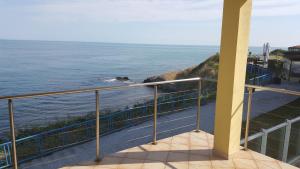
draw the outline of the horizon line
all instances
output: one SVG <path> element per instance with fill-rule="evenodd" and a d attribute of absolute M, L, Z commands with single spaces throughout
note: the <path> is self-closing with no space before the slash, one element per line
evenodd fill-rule
<path fill-rule="evenodd" d="M 67 42 L 84 43 L 98 43 L 115 44 L 121 44 L 138 45 L 144 45 L 159 46 L 157 45 L 164 46 L 187 46 L 191 47 L 202 46 L 207 46 L 220 47 L 220 45 L 214 45 L 210 44 L 206 45 L 200 44 L 174 44 L 156 43 L 149 43 L 127 42 L 113 42 L 95 41 L 89 41 L 71 40 L 47 40 L 29 39 L 10 39 L 0 38 L 0 40 L 13 41 L 32 41 L 49 42 Z M 249 45 L 249 47 L 261 47 L 263 46 L 253 45 Z M 289 48 L 287 47 L 270 47 L 273 48 L 281 49 L 284 48 Z"/>

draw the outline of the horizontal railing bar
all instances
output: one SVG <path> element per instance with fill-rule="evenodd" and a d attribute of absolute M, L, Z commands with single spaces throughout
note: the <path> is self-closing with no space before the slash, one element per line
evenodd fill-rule
<path fill-rule="evenodd" d="M 269 74 L 266 74 L 259 76 L 249 79 L 250 80 L 258 79 L 262 77 L 269 76 Z"/>
<path fill-rule="evenodd" d="M 300 116 L 296 118 L 290 120 L 292 124 L 293 123 L 300 121 Z"/>
<path fill-rule="evenodd" d="M 96 90 L 112 90 L 129 88 L 134 87 L 152 86 L 159 85 L 172 83 L 187 82 L 192 81 L 196 81 L 200 79 L 201 78 L 190 78 L 188 79 L 173 80 L 167 81 L 156 82 L 144 83 L 132 84 L 128 85 L 116 86 L 102 87 L 88 88 L 72 90 L 68 90 L 51 92 L 34 93 L 21 95 L 7 96 L 0 96 L 0 100 L 5 99 L 14 99 L 27 98 L 41 96 L 61 95 L 64 94 L 73 94 L 87 92 L 93 92 Z"/>
<path fill-rule="evenodd" d="M 300 92 L 296 91 L 289 90 L 285 89 L 275 88 L 269 87 L 259 86 L 246 84 L 245 86 L 248 87 L 258 89 L 264 90 L 271 91 L 279 93 L 288 94 L 299 96 L 300 96 Z"/>
<path fill-rule="evenodd" d="M 158 85 L 175 83 L 186 82 L 197 81 L 201 79 L 205 81 L 216 82 L 218 81 L 214 79 L 204 78 L 195 77 L 197 78 L 193 78 L 174 80 L 155 82 L 145 83 L 129 84 L 131 85 L 113 86 L 104 87 L 86 88 L 82 89 L 68 90 L 61 91 L 47 92 L 35 93 L 18 95 L 6 96 L 0 96 L 0 100 L 7 99 L 14 99 L 29 98 L 43 96 L 59 95 L 68 94 L 72 94 L 88 92 L 93 92 L 97 90 L 109 90 L 124 89 L 134 87 L 153 86 Z M 288 94 L 300 96 L 300 92 L 284 89 L 283 89 L 268 87 L 259 86 L 246 84 L 245 87 L 247 87 L 264 90 L 272 91 L 274 92 Z"/>
<path fill-rule="evenodd" d="M 288 161 L 289 164 L 294 164 L 298 162 L 300 160 L 300 156 L 297 156 Z"/>
<path fill-rule="evenodd" d="M 270 133 L 279 129 L 287 126 L 288 125 L 285 121 L 285 123 L 282 123 L 275 126 L 271 128 L 267 129 L 264 130 L 268 133 Z"/>
<path fill-rule="evenodd" d="M 270 128 L 264 130 L 268 133 L 270 133 L 286 126 L 288 125 L 286 124 L 288 123 L 284 122 Z M 251 141 L 262 136 L 263 134 L 263 132 L 259 132 L 255 134 L 254 134 L 250 136 L 249 135 L 249 140 L 247 141 Z M 298 117 L 297 117 L 293 119 L 290 120 L 292 124 L 298 121 L 300 121 L 300 116 Z M 244 144 L 244 141 L 246 140 L 242 139 L 241 142 L 241 144 Z"/>
<path fill-rule="evenodd" d="M 252 135 L 248 137 L 248 142 L 253 140 L 262 136 L 264 134 L 262 132 L 258 132 L 258 133 Z M 242 139 L 240 143 L 243 144 L 245 143 L 245 139 Z"/>

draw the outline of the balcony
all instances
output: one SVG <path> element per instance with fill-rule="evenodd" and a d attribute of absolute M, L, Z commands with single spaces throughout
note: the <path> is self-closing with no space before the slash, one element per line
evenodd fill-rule
<path fill-rule="evenodd" d="M 51 95 L 73 94 L 89 92 L 95 92 L 96 108 L 95 120 L 84 122 L 57 130 L 19 139 L 12 137 L 12 142 L 1 145 L 5 153 L 7 167 L 11 166 L 14 158 L 19 159 L 21 168 L 39 168 L 45 164 L 41 164 L 39 160 L 49 163 L 54 160 L 53 164 L 49 164 L 46 168 L 52 165 L 56 168 L 68 168 L 85 167 L 111 168 L 115 167 L 120 168 L 145 167 L 155 165 L 168 168 L 175 168 L 210 167 L 217 168 L 219 164 L 225 167 L 241 168 L 241 166 L 253 168 L 266 168 L 271 165 L 284 168 L 294 168 L 286 163 L 291 160 L 296 161 L 300 157 L 297 153 L 289 157 L 289 144 L 291 149 L 295 147 L 295 143 L 300 144 L 294 139 L 299 136 L 297 125 L 300 121 L 299 117 L 290 119 L 286 122 L 270 128 L 263 129 L 263 131 L 248 136 L 249 130 L 249 126 L 252 105 L 253 89 L 294 96 L 300 96 L 299 92 L 289 90 L 250 85 L 245 85 L 249 93 L 244 93 L 248 98 L 248 104 L 245 108 L 246 125 L 244 129 L 245 133 L 245 138 L 242 136 L 240 145 L 244 145 L 244 149 L 240 147 L 239 151 L 230 156 L 228 160 L 215 154 L 213 150 L 214 136 L 205 131 L 200 131 L 200 127 L 206 131 L 213 132 L 213 128 L 214 110 L 205 106 L 201 106 L 201 102 L 203 98 L 201 90 L 202 81 L 215 82 L 215 80 L 202 78 L 193 78 L 191 79 L 183 79 L 175 81 L 168 81 L 139 84 L 134 84 L 126 86 L 102 87 L 97 88 L 45 93 L 38 93 L 25 95 L 0 97 L 0 99 L 8 99 L 10 115 L 14 117 L 12 101 L 22 98 L 41 97 Z M 100 110 L 99 92 L 106 90 L 118 90 L 130 88 L 142 87 L 145 86 L 154 86 L 154 92 L 152 104 L 148 107 L 142 108 L 137 107 L 134 111 L 136 116 L 126 114 L 125 119 L 120 119 L 122 113 L 116 114 L 117 119 L 111 118 L 103 118 L 99 116 Z M 165 94 L 157 90 L 158 86 L 170 83 L 193 83 L 198 84 L 197 89 L 193 89 L 193 93 L 189 95 L 182 93 L 185 97 L 175 102 L 169 100 L 165 101 L 161 98 Z M 283 153 L 278 156 L 283 162 L 267 157 L 270 146 L 277 148 L 278 141 Z M 279 132 L 282 139 L 275 142 L 272 140 Z M 69 137 L 74 137 L 79 138 L 70 142 L 65 140 Z M 116 125 L 116 121 L 119 125 L 121 122 L 126 126 L 105 125 L 111 123 Z M 48 143 L 48 139 L 54 141 L 53 146 L 49 147 Z M 100 163 L 93 163 L 95 158 L 100 161 L 100 157 L 104 157 Z M 32 148 L 29 154 L 23 150 L 28 150 L 28 146 Z M 169 110 L 164 108 L 167 104 L 171 109 L 171 115 Z M 77 153 L 78 156 L 74 158 L 67 158 Z M 106 139 L 104 135 L 109 134 L 110 139 Z M 122 145 L 121 148 L 112 147 L 111 146 Z M 271 95 L 274 97 L 280 97 L 280 95 Z M 11 124 L 14 124 L 13 118 L 11 118 Z M 127 123 L 129 121 L 133 122 L 134 125 Z M 113 133 L 116 129 L 121 132 Z M 108 128 L 113 126 L 122 128 Z M 14 132 L 13 125 L 11 132 Z M 95 137 L 97 141 L 92 141 Z M 178 106 L 177 102 L 181 102 Z"/>
<path fill-rule="evenodd" d="M 119 169 L 138 168 L 170 168 L 174 169 L 197 168 L 257 168 L 262 169 L 273 168 L 285 169 L 296 168 L 285 163 L 287 161 L 293 122 L 299 122 L 299 119 L 290 120 L 271 129 L 265 129 L 254 135 L 249 136 L 249 128 L 251 120 L 252 97 L 254 90 L 264 90 L 293 95 L 300 96 L 300 92 L 252 85 L 245 85 L 246 66 L 250 27 L 250 22 L 252 6 L 252 0 L 224 0 L 222 32 L 217 87 L 214 122 L 213 136 L 200 130 L 200 113 L 202 94 L 201 86 L 203 80 L 214 82 L 216 80 L 197 78 L 141 84 L 134 84 L 126 86 L 101 87 L 64 91 L 28 94 L 15 96 L 1 96 L 0 100 L 7 100 L 10 125 L 10 140 L 1 145 L 0 156 L 1 169 L 11 167 L 18 169 L 19 165 L 23 168 L 35 168 L 26 166 L 22 164 L 34 159 L 37 164 L 41 156 L 48 162 L 59 163 L 59 161 L 49 159 L 44 156 L 93 140 L 93 149 L 87 154 L 84 146 L 79 149 L 81 161 L 89 154 L 93 153 L 93 159 L 89 159 L 82 163 L 75 159 L 67 162 L 71 165 L 63 165 L 63 168 L 115 168 Z M 24 138 L 18 138 L 18 133 L 15 129 L 14 110 L 13 104 L 15 100 L 28 98 L 70 94 L 77 94 L 80 93 L 95 93 L 95 114 L 87 121 L 78 125 L 74 125 L 57 129 L 44 133 L 40 133 Z M 169 83 L 181 83 L 185 82 L 193 82 L 197 85 L 196 93 L 192 94 L 190 100 L 197 105 L 191 117 L 195 121 L 185 126 L 193 127 L 177 135 L 172 132 L 171 135 L 158 135 L 167 131 L 161 131 L 158 127 L 159 116 L 164 115 L 158 111 L 160 104 L 172 109 L 164 114 L 173 113 L 175 108 L 185 105 L 185 98 L 170 102 L 159 103 L 158 86 Z M 149 108 L 140 107 L 134 111 L 134 118 L 125 113 L 121 113 L 109 119 L 100 115 L 100 99 L 99 95 L 102 91 L 134 88 L 143 86 L 154 87 L 154 95 Z M 100 145 L 101 134 L 112 134 L 108 132 L 120 131 L 133 125 L 141 124 L 143 122 L 151 122 L 152 124 L 145 128 L 151 129 L 151 133 L 144 137 L 148 140 L 130 147 L 109 155 L 102 155 L 104 147 Z M 285 134 L 281 135 L 283 139 L 282 156 L 281 162 L 266 156 L 267 152 L 268 134 L 280 128 L 285 130 Z M 241 137 L 245 86 L 248 98 L 246 106 L 244 137 Z M 261 154 L 251 150 L 251 140 L 261 138 L 259 145 Z M 66 155 L 72 155 L 72 151 L 67 154 L 62 153 L 58 154 L 62 163 Z M 74 133 L 76 142 L 72 142 L 68 139 L 69 133 Z M 119 137 L 114 140 L 122 142 L 123 138 Z M 127 124 L 128 120 L 138 123 Z M 119 123 L 112 128 L 112 122 Z M 242 138 L 244 148 L 240 147 Z M 263 76 L 259 78 L 265 79 L 270 77 Z M 178 101 L 184 103 L 173 104 Z M 299 152 L 292 155 L 299 156 Z M 299 142 L 295 142 L 298 148 Z M 37 168 L 45 168 L 43 165 Z M 170 125 L 172 131 L 174 126 Z M 103 119 L 108 121 L 103 123 Z M 111 131 L 106 129 L 115 129 Z"/>
<path fill-rule="evenodd" d="M 138 146 L 105 156 L 100 163 L 90 162 L 66 166 L 61 169 L 141 169 L 215 169 L 219 168 L 234 169 L 297 169 L 297 167 L 292 166 L 261 154 L 250 150 L 244 151 L 242 147 L 240 151 L 234 154 L 228 159 L 226 159 L 214 154 L 213 147 L 214 136 L 208 133 L 202 131 L 198 132 L 192 131 L 159 140 L 156 145 L 151 144 L 151 143 Z"/>

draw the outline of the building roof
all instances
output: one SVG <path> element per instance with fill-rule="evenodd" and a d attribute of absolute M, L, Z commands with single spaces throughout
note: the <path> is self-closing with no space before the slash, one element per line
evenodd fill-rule
<path fill-rule="evenodd" d="M 288 47 L 291 48 L 300 49 L 300 45 L 295 45 L 297 46 Z"/>
<path fill-rule="evenodd" d="M 284 57 L 292 61 L 298 61 L 296 62 L 300 61 L 300 45 L 296 45 L 298 46 L 294 46 L 287 48 L 290 50 L 286 52 L 285 51 Z"/>
<path fill-rule="evenodd" d="M 292 61 L 296 61 L 299 62 L 300 60 L 300 53 L 292 52 L 286 52 L 284 57 Z"/>

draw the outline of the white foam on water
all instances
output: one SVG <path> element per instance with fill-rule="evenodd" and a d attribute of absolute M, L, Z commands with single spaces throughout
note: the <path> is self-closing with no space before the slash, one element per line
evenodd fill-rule
<path fill-rule="evenodd" d="M 105 82 L 114 82 L 118 80 L 114 78 L 113 79 L 109 79 L 103 81 Z"/>
<path fill-rule="evenodd" d="M 135 82 L 129 81 L 124 81 L 123 83 L 129 84 L 133 84 Z"/>

